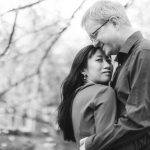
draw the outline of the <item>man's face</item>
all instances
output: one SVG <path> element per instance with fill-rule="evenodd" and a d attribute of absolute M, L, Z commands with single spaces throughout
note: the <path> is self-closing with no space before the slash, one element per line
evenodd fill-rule
<path fill-rule="evenodd" d="M 106 55 L 116 55 L 119 51 L 121 46 L 120 45 L 120 39 L 118 27 L 113 24 L 110 20 L 106 20 L 106 21 L 100 24 L 100 23 L 95 22 L 91 20 L 90 19 L 87 23 L 87 24 L 85 28 L 95 47 L 99 47 L 99 46 L 103 48 L 103 52 L 104 51 Z"/>

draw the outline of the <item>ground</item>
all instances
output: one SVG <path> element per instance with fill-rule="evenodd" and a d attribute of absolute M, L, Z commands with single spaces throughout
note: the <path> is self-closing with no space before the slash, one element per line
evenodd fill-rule
<path fill-rule="evenodd" d="M 56 137 L 42 136 L 38 137 L 36 136 L 32 136 L 10 135 L 1 135 L 0 138 L 0 150 L 77 150 L 74 145 L 74 144 L 66 142 L 63 141 L 61 137 L 58 136 Z"/>

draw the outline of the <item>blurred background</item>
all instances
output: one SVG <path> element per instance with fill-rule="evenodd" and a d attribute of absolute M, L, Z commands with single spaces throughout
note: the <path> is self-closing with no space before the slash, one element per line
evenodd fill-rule
<path fill-rule="evenodd" d="M 0 0 L 0 150 L 76 150 L 75 144 L 71 143 L 65 142 L 59 132 L 56 119 L 57 113 L 57 107 L 60 101 L 60 87 L 63 80 L 68 73 L 73 59 L 76 53 L 84 46 L 91 43 L 87 35 L 81 25 L 81 19 L 86 9 L 97 0 L 4 0 L 6 1 Z M 141 30 L 146 38 L 150 38 L 150 16 L 149 12 L 150 8 L 150 0 L 114 0 L 120 2 L 126 7 L 127 13 L 133 25 L 137 30 Z"/>

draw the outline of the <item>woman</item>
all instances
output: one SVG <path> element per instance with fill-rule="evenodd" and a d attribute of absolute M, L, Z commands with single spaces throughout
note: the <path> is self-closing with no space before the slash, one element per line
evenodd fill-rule
<path fill-rule="evenodd" d="M 101 132 L 109 127 L 114 124 L 115 120 L 116 110 L 116 105 L 115 94 L 112 88 L 108 86 L 112 75 L 113 67 L 110 58 L 105 56 L 100 48 L 96 48 L 90 45 L 79 51 L 74 60 L 69 74 L 63 83 L 62 90 L 62 100 L 58 110 L 58 124 L 64 135 L 64 139 L 70 141 L 70 140 L 76 142 L 79 147 L 80 145 L 80 139 L 84 138 L 97 133 L 97 132 Z"/>

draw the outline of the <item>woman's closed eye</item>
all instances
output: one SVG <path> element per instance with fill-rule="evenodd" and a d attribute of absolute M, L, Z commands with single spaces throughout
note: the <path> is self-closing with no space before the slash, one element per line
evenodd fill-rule
<path fill-rule="evenodd" d="M 101 62 L 103 62 L 103 58 L 97 58 L 96 61 Z"/>

